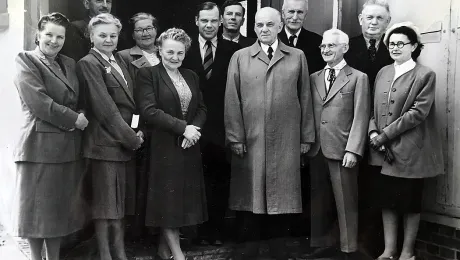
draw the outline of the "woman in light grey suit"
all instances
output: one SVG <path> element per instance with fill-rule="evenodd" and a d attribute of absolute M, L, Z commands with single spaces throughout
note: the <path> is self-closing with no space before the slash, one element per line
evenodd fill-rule
<path fill-rule="evenodd" d="M 400 260 L 414 259 L 414 246 L 419 224 L 424 180 L 444 173 L 441 140 L 436 128 L 435 115 L 435 91 L 436 75 L 431 69 L 414 61 L 420 54 L 422 47 L 418 30 L 410 21 L 393 25 L 386 33 L 384 41 L 389 50 L 391 58 L 396 62 L 381 69 L 375 79 L 374 113 L 369 125 L 369 132 L 370 142 L 373 149 L 370 154 L 370 165 L 381 166 L 381 174 L 374 176 L 374 183 L 372 189 L 375 195 L 375 205 L 382 209 L 385 249 L 379 259 L 394 259 L 398 254 L 397 249 L 398 217 L 403 215 L 404 223 L 404 232 L 403 247 L 399 256 Z"/>
<path fill-rule="evenodd" d="M 81 132 L 87 126 L 88 122 L 79 104 L 80 91 L 75 69 L 75 60 L 59 54 L 64 43 L 66 30 L 69 25 L 68 19 L 58 12 L 43 16 L 39 21 L 36 42 L 37 46 L 36 50 L 21 52 L 16 59 L 17 73 L 15 83 L 20 98 L 24 121 L 20 131 L 20 138 L 15 148 L 14 159 L 16 163 L 17 175 L 17 185 L 13 213 L 13 234 L 27 239 L 30 245 L 32 260 L 41 260 L 41 253 L 44 242 L 46 245 L 47 260 L 59 260 L 59 250 L 61 238 L 81 228 L 85 221 L 80 193 L 83 174 L 82 161 L 80 156 Z"/>

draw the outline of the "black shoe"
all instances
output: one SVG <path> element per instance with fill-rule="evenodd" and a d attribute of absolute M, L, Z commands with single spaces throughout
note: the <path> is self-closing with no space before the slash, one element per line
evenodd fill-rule
<path fill-rule="evenodd" d="M 335 247 L 314 247 L 313 250 L 308 253 L 304 254 L 299 258 L 302 259 L 306 259 L 325 258 L 330 258 L 336 256 L 339 252 L 337 248 Z"/>

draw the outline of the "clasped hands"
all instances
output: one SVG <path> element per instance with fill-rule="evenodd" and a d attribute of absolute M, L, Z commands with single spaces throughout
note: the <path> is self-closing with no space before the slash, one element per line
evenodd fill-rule
<path fill-rule="evenodd" d="M 201 133 L 198 131 L 202 128 L 192 125 L 187 125 L 183 134 L 184 138 L 185 137 L 182 142 L 181 147 L 184 149 L 186 149 L 196 144 L 199 140 L 201 136 Z"/>
<path fill-rule="evenodd" d="M 385 133 L 378 134 L 376 131 L 372 131 L 370 135 L 370 146 L 376 151 L 383 152 L 384 154 L 384 161 L 388 162 L 390 164 L 394 161 L 395 157 L 391 150 L 385 147 L 385 143 L 389 141 L 389 139 Z"/>

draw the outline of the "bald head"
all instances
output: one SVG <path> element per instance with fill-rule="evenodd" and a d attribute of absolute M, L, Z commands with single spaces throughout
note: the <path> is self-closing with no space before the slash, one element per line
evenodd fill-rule
<path fill-rule="evenodd" d="M 270 46 L 277 38 L 278 33 L 280 32 L 282 28 L 281 15 L 279 11 L 273 8 L 269 7 L 265 7 L 257 11 L 255 18 L 255 33 L 257 34 L 259 41 Z"/>

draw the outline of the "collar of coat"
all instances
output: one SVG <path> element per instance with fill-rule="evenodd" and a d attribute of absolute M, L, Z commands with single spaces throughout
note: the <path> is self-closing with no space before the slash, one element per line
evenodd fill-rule
<path fill-rule="evenodd" d="M 330 93 L 326 95 L 325 89 L 324 85 L 325 85 L 324 79 L 325 69 L 323 69 L 319 71 L 312 74 L 312 75 L 316 75 L 315 84 L 316 89 L 324 103 L 325 104 L 335 96 L 349 81 L 349 80 L 348 76 L 352 74 L 353 72 L 350 66 L 347 64 L 340 71 L 329 92 Z"/>
<path fill-rule="evenodd" d="M 50 61 L 45 55 L 39 48 L 38 45 L 33 52 L 41 61 L 41 62 L 47 66 L 52 73 L 62 81 L 63 81 L 68 88 L 74 92 L 75 92 L 74 86 L 71 84 L 65 75 L 69 73 L 68 62 L 68 61 L 65 56 L 59 54 L 55 57 L 55 61 L 60 60 L 63 67 L 62 69 L 66 71 L 65 72 L 61 72 L 56 69 L 51 63 Z"/>
<path fill-rule="evenodd" d="M 268 65 L 268 69 L 269 69 L 276 63 L 286 55 L 290 53 L 292 48 L 286 45 L 280 40 L 278 38 L 278 46 L 276 50 L 273 55 L 273 58 L 270 60 L 267 55 L 262 49 L 262 48 L 259 43 L 259 41 L 257 41 L 250 47 L 250 55 L 253 57 L 257 57 L 266 64 Z"/>

